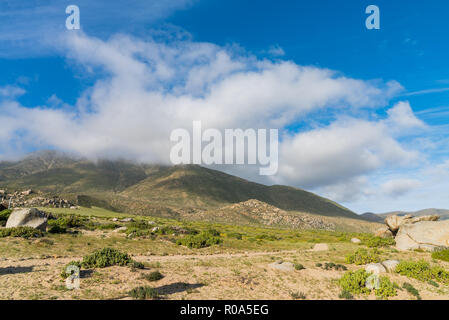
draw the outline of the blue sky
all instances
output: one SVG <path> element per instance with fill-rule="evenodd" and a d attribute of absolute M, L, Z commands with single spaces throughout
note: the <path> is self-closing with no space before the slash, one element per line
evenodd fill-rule
<path fill-rule="evenodd" d="M 268 183 L 283 183 L 305 188 L 336 200 L 358 212 L 420 209 L 430 207 L 449 207 L 449 195 L 445 177 L 449 169 L 449 101 L 448 18 L 449 4 L 445 1 L 365 1 L 357 0 L 335 1 L 211 1 L 191 0 L 109 2 L 105 1 L 3 1 L 0 6 L 0 107 L 8 124 L 4 129 L 3 159 L 41 148 L 54 148 L 94 157 L 116 156 L 115 151 L 125 152 L 142 161 L 164 161 L 164 130 L 149 131 L 140 118 L 153 115 L 164 117 L 153 97 L 156 93 L 167 99 L 163 102 L 180 115 L 188 105 L 199 114 L 204 109 L 205 120 L 216 126 L 278 126 L 285 133 L 279 161 L 280 173 L 271 180 L 264 180 L 248 168 L 227 168 L 223 170 L 257 181 Z M 270 105 L 263 106 L 253 114 L 241 113 L 257 104 L 257 92 L 225 91 L 227 81 L 243 86 L 256 77 L 259 84 L 275 89 L 273 78 L 291 88 L 283 96 L 269 95 Z M 70 4 L 78 4 L 81 14 L 81 31 L 65 30 L 65 7 Z M 367 30 L 365 7 L 374 3 L 380 8 L 381 30 Z M 221 99 L 221 92 L 240 92 L 246 99 L 235 96 L 236 111 L 226 124 L 220 115 L 220 106 L 229 111 L 235 102 Z M 133 131 L 120 123 L 120 130 L 110 131 L 107 121 L 114 121 L 122 111 L 114 103 L 119 101 L 126 112 L 119 118 L 132 124 Z M 187 116 L 170 119 L 177 124 L 186 124 Z M 292 80 L 290 74 L 305 78 L 305 82 Z M 126 119 L 141 112 L 141 117 Z M 53 129 L 53 135 L 42 128 Z M 297 93 L 304 89 L 304 98 Z M 319 92 L 309 97 L 308 92 Z"/>

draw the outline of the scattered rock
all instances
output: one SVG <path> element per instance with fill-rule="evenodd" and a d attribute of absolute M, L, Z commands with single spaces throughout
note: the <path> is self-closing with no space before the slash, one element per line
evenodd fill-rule
<path fill-rule="evenodd" d="M 118 220 L 118 218 L 113 218 L 112 220 L 113 222 L 117 222 Z"/>
<path fill-rule="evenodd" d="M 47 223 L 48 218 L 44 212 L 42 212 L 35 208 L 25 208 L 21 209 L 14 209 L 9 218 L 6 224 L 6 227 L 9 228 L 23 226 L 27 226 L 35 228 L 45 232 L 46 231 Z"/>
<path fill-rule="evenodd" d="M 402 224 L 396 236 L 396 248 L 399 250 L 405 250 L 424 249 L 422 250 L 432 251 L 436 248 L 441 247 L 449 247 L 449 220 L 445 220 L 443 221 L 422 221 L 412 224 Z"/>
<path fill-rule="evenodd" d="M 315 251 L 325 251 L 329 250 L 329 248 L 328 244 L 324 243 L 318 243 L 316 244 L 315 244 L 312 250 Z"/>
<path fill-rule="evenodd" d="M 436 215 L 426 215 L 428 216 L 415 217 L 410 220 L 410 223 L 415 223 L 423 221 L 438 221 L 440 218 L 440 216 Z"/>
<path fill-rule="evenodd" d="M 375 236 L 383 238 L 391 238 L 393 237 L 393 233 L 391 232 L 387 226 L 384 226 L 375 231 Z"/>
<path fill-rule="evenodd" d="M 135 221 L 131 218 L 125 218 L 119 221 L 123 222 L 131 222 Z"/>
<path fill-rule="evenodd" d="M 157 227 L 154 227 L 152 230 L 152 232 L 156 232 L 161 228 Z"/>
<path fill-rule="evenodd" d="M 269 264 L 269 267 L 273 269 L 284 271 L 295 271 L 294 264 L 290 262 L 286 262 L 278 261 L 271 264 Z"/>
<path fill-rule="evenodd" d="M 366 265 L 365 268 L 366 271 L 378 275 L 381 273 L 386 273 L 387 271 L 385 267 L 380 263 L 373 263 Z"/>
<path fill-rule="evenodd" d="M 126 231 L 127 229 L 127 227 L 123 226 L 124 227 L 120 227 L 118 228 L 113 230 L 114 233 L 117 233 L 122 231 Z"/>
<path fill-rule="evenodd" d="M 397 260 L 387 260 L 383 262 L 382 263 L 382 264 L 388 272 L 394 272 L 396 268 L 396 267 L 399 263 L 399 261 Z"/>
<path fill-rule="evenodd" d="M 414 217 L 410 215 L 401 216 L 395 215 L 390 215 L 392 216 L 388 216 L 385 220 L 385 223 L 388 227 L 391 232 L 396 233 L 399 229 L 401 225 L 406 223 L 407 221 L 412 219 Z"/>
<path fill-rule="evenodd" d="M 353 243 L 361 243 L 361 240 L 357 238 L 352 238 L 351 241 Z"/>

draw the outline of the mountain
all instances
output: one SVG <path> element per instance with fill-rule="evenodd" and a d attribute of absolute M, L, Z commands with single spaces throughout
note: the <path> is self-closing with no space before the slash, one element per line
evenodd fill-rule
<path fill-rule="evenodd" d="M 404 216 L 405 215 L 411 215 L 416 217 L 430 215 L 436 215 L 440 216 L 440 220 L 449 220 L 449 210 L 445 209 L 440 209 L 430 208 L 428 209 L 423 209 L 423 210 L 407 212 L 403 211 L 395 211 L 377 214 L 369 212 L 359 215 L 362 219 L 373 222 L 383 223 L 384 219 L 389 216 L 392 215 Z"/>
<path fill-rule="evenodd" d="M 377 214 L 383 218 L 387 217 L 387 216 L 395 214 L 401 216 L 409 214 L 413 216 L 418 216 L 435 215 L 439 215 L 441 220 L 445 220 L 449 219 L 449 210 L 445 209 L 440 209 L 431 208 L 427 209 L 423 209 L 423 210 L 407 212 L 403 211 L 394 211 L 385 213 Z"/>
<path fill-rule="evenodd" d="M 70 199 L 79 199 L 80 195 L 89 196 L 93 203 L 106 203 L 110 206 L 126 212 L 176 217 L 191 213 L 212 210 L 254 199 L 284 210 L 335 217 L 343 217 L 357 219 L 362 219 L 350 210 L 332 201 L 301 189 L 281 185 L 268 186 L 252 182 L 218 171 L 195 165 L 167 166 L 138 164 L 125 161 L 115 161 L 103 160 L 95 162 L 84 159 L 78 159 L 56 152 L 43 151 L 30 155 L 17 162 L 0 162 L 0 188 L 11 190 L 33 189 L 52 194 L 62 195 Z"/>
<path fill-rule="evenodd" d="M 364 220 L 381 223 L 383 223 L 385 217 L 382 216 L 374 213 L 368 212 L 360 215 Z"/>

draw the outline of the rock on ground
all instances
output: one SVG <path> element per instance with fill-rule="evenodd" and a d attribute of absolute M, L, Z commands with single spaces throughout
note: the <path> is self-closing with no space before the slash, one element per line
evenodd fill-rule
<path fill-rule="evenodd" d="M 396 248 L 399 250 L 407 250 L 422 249 L 431 251 L 439 247 L 449 247 L 449 220 L 444 221 L 422 221 L 412 224 L 405 224 L 401 226 L 396 236 Z"/>
<path fill-rule="evenodd" d="M 357 238 L 352 238 L 351 241 L 353 243 L 361 243 L 361 240 Z"/>
<path fill-rule="evenodd" d="M 382 263 L 382 264 L 385 268 L 387 272 L 394 272 L 396 268 L 396 267 L 399 263 L 399 261 L 397 260 L 387 260 L 383 262 Z"/>
<path fill-rule="evenodd" d="M 387 226 L 383 226 L 375 231 L 375 236 L 383 238 L 391 238 L 393 237 L 393 233 L 391 232 Z"/>
<path fill-rule="evenodd" d="M 325 251 L 329 250 L 329 248 L 327 244 L 325 243 L 318 243 L 316 244 L 315 244 L 312 250 L 315 251 Z"/>
<path fill-rule="evenodd" d="M 294 264 L 290 262 L 285 262 L 279 261 L 277 262 L 276 262 L 269 264 L 269 267 L 273 269 L 284 271 L 295 271 Z"/>
<path fill-rule="evenodd" d="M 9 218 L 6 225 L 7 229 L 8 228 L 23 226 L 27 226 L 32 227 L 38 229 L 42 231 L 46 231 L 47 223 L 47 217 L 45 213 L 40 211 L 35 208 L 24 208 L 22 209 L 14 209 Z"/>
<path fill-rule="evenodd" d="M 392 232 L 394 233 L 398 231 L 401 225 L 407 222 L 407 220 L 410 220 L 414 217 L 410 215 L 400 216 L 394 215 L 390 215 L 392 216 L 388 216 L 385 220 L 385 223 L 391 231 Z"/>
<path fill-rule="evenodd" d="M 373 263 L 365 266 L 365 270 L 374 274 L 378 275 L 381 273 L 386 273 L 387 271 L 385 267 L 380 263 Z"/>

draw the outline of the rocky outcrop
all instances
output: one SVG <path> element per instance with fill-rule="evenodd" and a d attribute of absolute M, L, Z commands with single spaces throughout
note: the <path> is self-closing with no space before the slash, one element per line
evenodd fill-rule
<path fill-rule="evenodd" d="M 66 199 L 61 198 L 57 196 L 52 196 L 44 195 L 43 193 L 34 191 L 31 189 L 23 191 L 17 191 L 9 193 L 4 190 L 0 190 L 0 203 L 7 207 L 10 206 L 13 208 L 19 208 L 42 207 L 65 208 L 76 208 L 76 205 Z"/>
<path fill-rule="evenodd" d="M 8 219 L 6 224 L 6 228 L 10 228 L 24 226 L 32 227 L 38 229 L 42 231 L 46 231 L 47 223 L 48 219 L 46 213 L 42 212 L 35 208 L 25 208 L 21 209 L 14 209 Z"/>
<path fill-rule="evenodd" d="M 391 231 L 387 226 L 384 226 L 375 231 L 375 236 L 377 236 L 383 238 L 391 238 L 393 237 L 393 233 Z"/>
<path fill-rule="evenodd" d="M 387 261 L 383 261 L 382 264 L 385 268 L 387 272 L 391 272 L 389 273 L 395 272 L 396 267 L 399 263 L 399 261 L 397 260 L 385 260 Z"/>
<path fill-rule="evenodd" d="M 380 263 L 372 263 L 365 266 L 365 270 L 370 273 L 372 273 L 378 275 L 381 273 L 383 273 L 387 272 L 386 268 Z"/>
<path fill-rule="evenodd" d="M 410 221 L 413 217 L 410 215 L 400 216 L 394 215 L 390 215 L 392 216 L 388 216 L 385 220 L 385 223 L 389 229 L 393 234 L 396 234 L 402 224 L 407 223 L 407 221 Z"/>
<path fill-rule="evenodd" d="M 415 223 L 402 224 L 395 238 L 396 244 L 396 248 L 399 250 L 408 250 L 421 249 L 431 251 L 439 247 L 445 247 L 449 246 L 449 220 L 441 221 L 419 221 Z"/>

